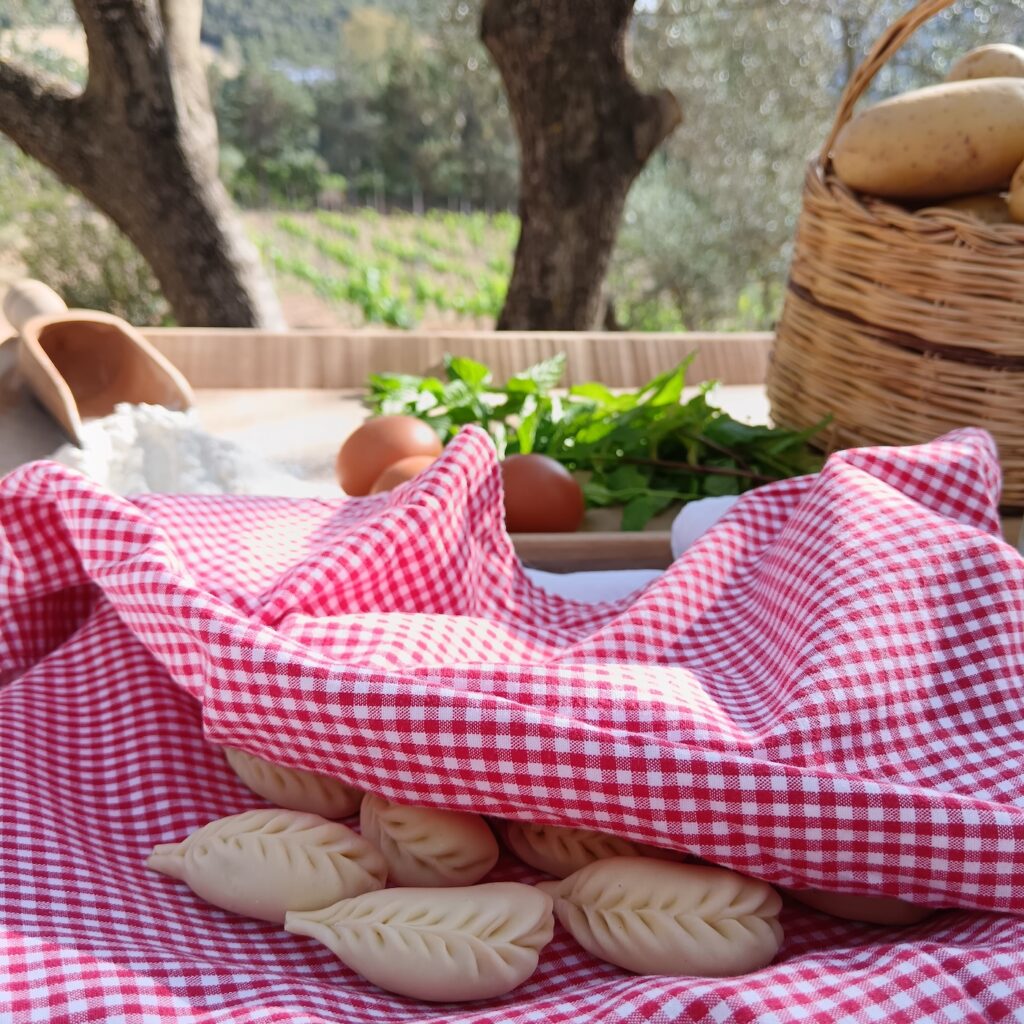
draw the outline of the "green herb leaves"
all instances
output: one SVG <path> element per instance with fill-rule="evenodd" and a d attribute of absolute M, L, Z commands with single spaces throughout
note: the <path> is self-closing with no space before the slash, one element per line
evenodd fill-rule
<path fill-rule="evenodd" d="M 446 444 L 464 424 L 475 423 L 489 431 L 501 458 L 513 453 L 541 452 L 586 475 L 583 489 L 589 506 L 623 506 L 622 530 L 641 530 L 651 518 L 674 504 L 707 496 L 738 494 L 765 482 L 818 471 L 823 460 L 806 443 L 825 423 L 800 432 L 740 423 L 707 400 L 715 382 L 702 382 L 695 396 L 683 402 L 686 372 L 692 356 L 635 391 L 616 392 L 594 381 L 556 392 L 564 371 L 565 355 L 558 355 L 521 371 L 502 386 L 495 385 L 489 368 L 473 359 L 449 356 L 444 359 L 444 379 L 397 374 L 376 374 L 369 380 L 369 401 L 374 413 L 415 415 L 432 425 Z"/>

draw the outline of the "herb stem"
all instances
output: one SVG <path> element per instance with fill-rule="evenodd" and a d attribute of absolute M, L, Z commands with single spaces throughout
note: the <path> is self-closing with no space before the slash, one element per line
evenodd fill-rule
<path fill-rule="evenodd" d="M 736 460 L 740 467 L 745 469 L 749 469 L 749 465 L 743 457 L 737 452 L 725 446 L 711 440 L 702 434 L 699 433 L 695 435 L 689 434 L 690 437 L 725 456 Z"/>
<path fill-rule="evenodd" d="M 761 474 L 751 470 L 699 465 L 697 464 L 626 455 L 622 456 L 593 454 L 588 454 L 585 458 L 595 461 L 615 461 L 623 463 L 645 465 L 661 468 L 683 470 L 697 474 L 727 476 L 764 482 L 772 482 L 780 478 Z M 580 461 L 579 457 L 574 458 L 571 454 L 564 456 L 556 455 L 550 456 L 559 461 Z"/>

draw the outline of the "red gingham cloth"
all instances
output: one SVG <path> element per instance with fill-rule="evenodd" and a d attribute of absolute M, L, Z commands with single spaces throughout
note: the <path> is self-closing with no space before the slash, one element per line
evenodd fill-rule
<path fill-rule="evenodd" d="M 1024 560 L 998 536 L 999 471 L 990 437 L 964 429 L 923 447 L 840 452 L 819 475 L 768 485 L 748 494 L 661 577 L 627 600 L 590 606 L 544 594 L 525 577 L 501 525 L 500 474 L 487 436 L 467 429 L 424 476 L 394 494 L 344 502 L 227 496 L 150 496 L 127 501 L 52 463 L 28 464 L 0 483 L 0 1020 L 146 1022 L 555 1022 L 582 1021 L 951 1022 L 1024 1019 L 1024 917 L 1024 850 Z M 843 923 L 786 901 L 784 946 L 774 965 L 743 978 L 720 980 L 635 977 L 589 957 L 559 928 L 533 979 L 503 1000 L 436 1007 L 386 995 L 352 974 L 318 943 L 209 907 L 182 885 L 143 868 L 151 846 L 261 803 L 232 776 L 217 749 L 232 744 L 279 762 L 330 773 L 398 800 L 599 829 L 690 852 L 782 886 L 819 886 L 891 894 L 947 909 L 906 930 Z M 491 877 L 533 881 L 539 876 L 505 858 Z"/>

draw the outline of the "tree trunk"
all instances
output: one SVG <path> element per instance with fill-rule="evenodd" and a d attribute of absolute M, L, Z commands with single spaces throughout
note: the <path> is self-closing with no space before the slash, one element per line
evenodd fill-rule
<path fill-rule="evenodd" d="M 505 330 L 589 330 L 599 323 L 602 311 L 602 287 L 629 187 L 653 151 L 681 121 L 680 105 L 669 91 L 646 95 L 636 88 L 625 66 L 625 38 L 634 0 L 484 0 L 480 37 L 494 58 L 503 79 L 520 144 L 521 168 L 519 204 L 521 230 L 506 301 L 496 326 Z"/>
<path fill-rule="evenodd" d="M 89 81 L 80 96 L 28 68 L 0 61 L 0 129 L 29 155 L 43 163 L 105 213 L 131 239 L 152 268 L 178 321 L 184 325 L 280 328 L 284 325 L 274 292 L 261 267 L 256 250 L 246 238 L 218 176 L 217 132 L 199 46 L 202 0 L 74 0 L 86 33 L 89 57 Z"/>

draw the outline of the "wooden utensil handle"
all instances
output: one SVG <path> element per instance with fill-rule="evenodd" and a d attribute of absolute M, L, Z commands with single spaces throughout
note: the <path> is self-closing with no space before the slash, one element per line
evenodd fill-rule
<path fill-rule="evenodd" d="M 7 292 L 3 302 L 3 314 L 15 330 L 20 333 L 24 324 L 35 316 L 56 314 L 67 310 L 67 305 L 57 293 L 43 282 L 31 279 L 24 279 L 14 283 Z"/>

